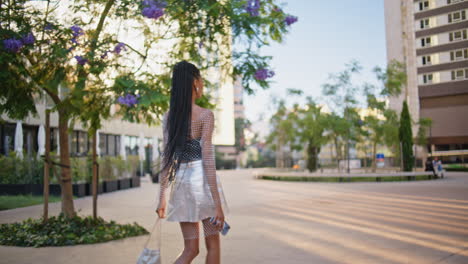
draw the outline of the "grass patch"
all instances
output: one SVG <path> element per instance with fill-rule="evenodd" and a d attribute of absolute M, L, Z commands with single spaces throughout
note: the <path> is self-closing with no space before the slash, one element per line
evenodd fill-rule
<path fill-rule="evenodd" d="M 376 176 L 368 177 L 323 177 L 291 176 L 274 176 L 259 176 L 260 179 L 282 181 L 308 182 L 374 182 L 379 181 L 383 182 L 404 181 L 427 180 L 436 179 L 431 175 L 404 176 L 386 176 L 374 177 Z"/>
<path fill-rule="evenodd" d="M 99 216 L 96 220 L 91 216 L 84 217 L 76 216 L 72 218 L 67 218 L 62 215 L 50 217 L 44 225 L 42 218 L 38 219 L 28 219 L 21 222 L 0 225 L 0 244 L 10 246 L 33 247 L 58 246 L 62 246 L 82 244 L 90 244 L 104 242 L 123 238 L 148 234 L 148 231 L 136 223 L 130 224 L 118 224 L 114 221 L 107 222 Z"/>
<path fill-rule="evenodd" d="M 468 168 L 464 167 L 455 167 L 449 168 L 451 167 L 446 167 L 445 169 L 446 171 L 459 172 L 468 172 Z"/>
<path fill-rule="evenodd" d="M 35 205 L 44 203 L 43 202 L 43 196 L 23 195 L 0 195 L 0 211 L 5 210 L 23 207 Z M 58 196 L 49 196 L 49 202 L 57 202 L 61 200 L 62 199 Z"/>

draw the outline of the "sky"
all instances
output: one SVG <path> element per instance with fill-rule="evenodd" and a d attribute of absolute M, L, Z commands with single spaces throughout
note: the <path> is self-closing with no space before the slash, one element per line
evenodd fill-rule
<path fill-rule="evenodd" d="M 346 0 L 329 0 L 325 1 L 313 0 L 286 0 L 283 12 L 297 16 L 300 20 L 291 26 L 291 30 L 282 44 L 273 44 L 262 49 L 261 54 L 274 56 L 270 66 L 276 73 L 268 90 L 262 90 L 258 88 L 255 95 L 244 95 L 245 113 L 247 118 L 255 125 L 251 128 L 262 136 L 268 135 L 268 125 L 267 121 L 273 112 L 272 97 L 285 98 L 287 89 L 292 88 L 304 90 L 304 96 L 310 96 L 317 98 L 321 96 L 321 85 L 327 82 L 330 73 L 336 73 L 342 71 L 347 63 L 354 59 L 360 62 L 364 69 L 358 79 L 375 83 L 375 79 L 372 69 L 376 66 L 384 67 L 386 63 L 385 30 L 383 0 L 362 0 L 358 1 Z M 290 98 L 289 105 L 295 102 L 301 102 L 301 98 Z"/>

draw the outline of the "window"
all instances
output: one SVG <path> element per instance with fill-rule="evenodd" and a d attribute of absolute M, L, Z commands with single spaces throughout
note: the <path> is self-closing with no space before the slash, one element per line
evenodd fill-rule
<path fill-rule="evenodd" d="M 2 149 L 1 153 L 8 156 L 9 152 L 14 151 L 14 138 L 16 127 L 14 124 L 4 124 L 2 127 L 2 136 L 1 141 L 2 145 L 1 149 Z"/>
<path fill-rule="evenodd" d="M 108 150 L 107 155 L 115 156 L 116 155 L 115 140 L 115 136 L 113 135 L 107 135 Z"/>
<path fill-rule="evenodd" d="M 86 155 L 88 152 L 88 133 L 80 130 L 78 140 L 79 153 L 83 155 Z"/>
<path fill-rule="evenodd" d="M 468 49 L 464 49 L 462 50 L 458 50 L 450 52 L 450 55 L 451 61 L 456 61 L 466 59 L 468 59 Z"/>
<path fill-rule="evenodd" d="M 422 38 L 421 41 L 421 46 L 423 47 L 430 46 L 431 44 L 431 37 L 425 37 L 427 38 Z"/>
<path fill-rule="evenodd" d="M 57 152 L 58 151 L 57 146 L 58 148 L 58 140 L 59 132 L 57 128 L 50 128 L 50 150 L 53 151 Z"/>
<path fill-rule="evenodd" d="M 138 153 L 138 145 L 137 143 L 138 137 L 134 136 L 128 136 L 127 139 L 126 149 L 126 153 L 129 155 L 137 155 Z"/>
<path fill-rule="evenodd" d="M 107 155 L 107 135 L 102 133 L 100 133 L 99 136 L 99 146 L 98 146 L 100 150 L 100 154 L 103 155 Z"/>
<path fill-rule="evenodd" d="M 467 39 L 467 30 L 465 29 L 463 30 L 452 32 L 449 33 L 449 38 L 450 42 L 463 40 Z"/>
<path fill-rule="evenodd" d="M 423 1 L 419 2 L 419 10 L 421 11 L 429 9 L 429 1 Z"/>
<path fill-rule="evenodd" d="M 452 80 L 461 80 L 468 79 L 468 68 L 466 69 L 460 69 L 452 71 L 451 74 Z"/>
<path fill-rule="evenodd" d="M 71 146 L 70 151 L 69 149 L 71 155 L 74 156 L 78 154 L 79 154 L 79 131 L 74 131 L 70 134 L 71 140 L 70 139 Z"/>
<path fill-rule="evenodd" d="M 121 137 L 120 135 L 116 135 L 115 138 L 115 142 L 116 156 L 119 155 L 120 155 L 120 151 Z"/>
<path fill-rule="evenodd" d="M 428 84 L 432 83 L 433 79 L 433 74 L 427 74 L 423 75 L 423 82 L 424 84 Z"/>
<path fill-rule="evenodd" d="M 428 19 L 422 19 L 424 20 L 420 20 L 420 28 L 422 29 L 429 28 L 430 26 L 430 20 Z"/>
<path fill-rule="evenodd" d="M 448 22 L 451 23 L 460 22 L 458 21 L 466 20 L 466 10 L 463 10 L 448 14 Z"/>
<path fill-rule="evenodd" d="M 431 56 L 423 56 L 422 59 L 422 64 L 425 65 L 431 65 Z"/>
<path fill-rule="evenodd" d="M 465 1 L 463 0 L 447 0 L 447 4 L 453 4 Z"/>

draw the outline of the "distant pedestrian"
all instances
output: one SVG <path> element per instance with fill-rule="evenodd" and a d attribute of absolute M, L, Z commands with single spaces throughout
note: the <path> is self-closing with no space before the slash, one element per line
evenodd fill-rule
<path fill-rule="evenodd" d="M 444 173 L 442 161 L 440 160 L 436 157 L 435 167 L 434 165 L 434 167 L 437 172 L 438 177 L 443 178 L 444 178 Z"/>
<path fill-rule="evenodd" d="M 425 171 L 430 171 L 432 172 L 434 177 L 436 176 L 436 172 L 435 172 L 432 158 L 428 157 L 425 164 Z"/>

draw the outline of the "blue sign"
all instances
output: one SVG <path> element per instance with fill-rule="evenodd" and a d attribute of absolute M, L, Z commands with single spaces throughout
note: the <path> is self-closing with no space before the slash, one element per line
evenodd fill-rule
<path fill-rule="evenodd" d="M 384 154 L 382 153 L 377 153 L 376 156 L 377 159 L 384 159 Z"/>

